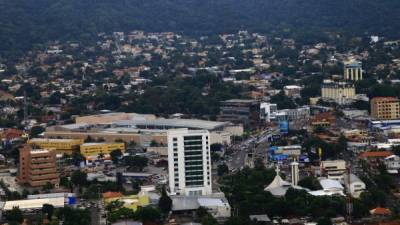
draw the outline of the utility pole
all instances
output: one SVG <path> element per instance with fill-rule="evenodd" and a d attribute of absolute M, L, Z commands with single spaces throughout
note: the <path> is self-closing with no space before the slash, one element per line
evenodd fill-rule
<path fill-rule="evenodd" d="M 352 220 L 353 205 L 351 193 L 351 168 L 349 164 L 347 167 L 347 178 L 345 182 L 347 182 L 347 202 L 346 206 L 347 212 L 347 219 L 349 224 L 351 224 Z"/>

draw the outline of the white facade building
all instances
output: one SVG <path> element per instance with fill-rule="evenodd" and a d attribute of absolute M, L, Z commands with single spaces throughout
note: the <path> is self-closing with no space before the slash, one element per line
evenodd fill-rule
<path fill-rule="evenodd" d="M 384 163 L 388 171 L 389 172 L 393 174 L 397 174 L 399 169 L 400 169 L 400 157 L 396 155 L 393 155 L 389 156 L 384 159 Z"/>
<path fill-rule="evenodd" d="M 173 130 L 168 130 L 168 143 L 169 185 L 171 194 L 191 196 L 207 195 L 212 193 L 211 165 L 210 144 L 210 135 L 208 131 L 204 130 L 175 129 Z"/>
<path fill-rule="evenodd" d="M 350 174 L 350 179 L 349 178 L 347 174 L 345 174 L 344 179 L 344 181 L 343 181 L 348 192 L 350 192 L 351 196 L 355 198 L 359 198 L 361 193 L 366 190 L 366 186 L 364 182 L 358 177 L 354 174 Z M 349 182 L 349 180 L 350 181 L 350 185 Z"/>
<path fill-rule="evenodd" d="M 338 180 L 342 180 L 344 175 L 346 171 L 346 162 L 343 160 L 329 160 L 325 161 L 321 161 L 321 168 L 326 175 L 327 175 L 328 179 Z"/>
<path fill-rule="evenodd" d="M 277 111 L 277 104 L 270 103 L 266 102 L 264 102 L 260 104 L 260 117 L 261 119 L 266 121 L 267 122 L 271 122 L 271 120 L 275 119 L 275 114 Z"/>

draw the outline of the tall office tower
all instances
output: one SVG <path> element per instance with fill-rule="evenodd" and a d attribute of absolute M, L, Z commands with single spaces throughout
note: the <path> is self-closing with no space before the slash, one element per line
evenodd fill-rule
<path fill-rule="evenodd" d="M 344 79 L 346 80 L 350 80 L 355 81 L 362 80 L 363 78 L 362 66 L 362 62 L 354 60 L 350 60 L 352 61 L 345 62 L 344 65 Z"/>
<path fill-rule="evenodd" d="M 169 181 L 169 185 L 171 194 L 191 196 L 207 195 L 212 193 L 211 165 L 211 161 L 209 136 L 209 132 L 205 130 L 174 129 L 168 131 L 168 147 Z"/>
<path fill-rule="evenodd" d="M 32 149 L 30 146 L 26 145 L 20 149 L 20 162 L 18 174 L 18 179 L 17 179 L 20 184 L 27 184 L 33 187 L 45 186 L 48 182 L 58 187 L 59 183 L 59 175 L 57 171 L 56 158 L 56 153 L 54 150 L 40 149 Z"/>
<path fill-rule="evenodd" d="M 299 177 L 299 163 L 295 161 L 291 163 L 291 171 L 292 181 L 292 185 L 296 186 L 298 185 Z"/>

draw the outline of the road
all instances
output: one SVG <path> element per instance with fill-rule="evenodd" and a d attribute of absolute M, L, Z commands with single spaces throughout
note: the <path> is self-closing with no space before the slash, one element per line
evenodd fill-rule
<path fill-rule="evenodd" d="M 267 153 L 269 144 L 268 141 L 269 132 L 263 132 L 259 134 L 254 136 L 253 136 L 237 145 L 232 146 L 233 150 L 231 154 L 226 157 L 226 163 L 231 171 L 235 171 L 240 169 L 246 166 L 251 166 L 254 161 L 258 158 L 262 159 L 265 164 L 267 163 Z"/>
<path fill-rule="evenodd" d="M 99 200 L 91 204 L 90 208 L 91 218 L 91 225 L 106 225 L 106 218 L 103 218 L 102 215 L 105 214 L 104 204 L 103 201 Z"/>

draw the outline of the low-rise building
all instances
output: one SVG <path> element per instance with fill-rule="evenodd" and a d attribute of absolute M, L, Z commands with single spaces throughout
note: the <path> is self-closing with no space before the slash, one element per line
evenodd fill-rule
<path fill-rule="evenodd" d="M 333 114 L 332 112 L 325 112 L 317 114 L 311 119 L 311 121 L 310 122 L 312 127 L 329 127 L 336 123 L 336 118 Z"/>
<path fill-rule="evenodd" d="M 140 207 L 144 207 L 149 205 L 150 203 L 149 196 L 145 194 L 147 193 L 141 192 L 137 195 L 132 195 L 124 196 L 122 193 L 118 192 L 107 192 L 102 194 L 105 205 L 107 205 L 114 201 L 119 201 L 123 203 L 123 207 L 131 209 L 135 211 Z"/>
<path fill-rule="evenodd" d="M 384 163 L 388 171 L 393 174 L 397 174 L 400 168 L 400 157 L 396 155 L 392 155 L 385 158 L 384 159 Z"/>
<path fill-rule="evenodd" d="M 79 146 L 84 143 L 84 139 L 62 139 L 42 138 L 33 138 L 27 141 L 27 143 L 33 146 L 36 146 L 40 148 L 47 149 L 52 149 L 56 150 L 57 153 L 62 153 L 70 155 L 72 155 L 73 151 L 78 150 L 79 150 Z"/>
<path fill-rule="evenodd" d="M 301 87 L 297 85 L 285 85 L 283 89 L 286 96 L 291 97 L 300 97 L 301 95 L 301 93 L 302 87 Z"/>
<path fill-rule="evenodd" d="M 125 144 L 122 142 L 119 142 L 115 143 L 85 143 L 81 145 L 80 146 L 80 151 L 82 155 L 86 156 L 90 156 L 104 154 L 104 155 L 109 154 L 113 151 L 118 149 L 122 151 L 123 152 L 125 152 Z"/>
<path fill-rule="evenodd" d="M 272 118 L 273 118 L 278 121 L 291 121 L 308 120 L 310 116 L 310 107 L 308 106 L 303 106 L 293 109 L 287 109 L 277 110 L 273 115 L 272 113 Z"/>
<path fill-rule="evenodd" d="M 228 202 L 226 198 L 222 195 L 214 194 L 216 195 L 202 196 L 186 196 L 178 195 L 170 196 L 173 202 L 172 207 L 172 212 L 175 213 L 195 211 L 201 207 L 203 207 L 215 218 L 219 221 L 223 221 L 231 217 L 231 207 Z"/>
<path fill-rule="evenodd" d="M 241 99 L 232 99 L 221 102 L 220 113 L 217 120 L 222 121 L 227 121 L 232 122 L 236 124 L 241 124 L 245 127 L 249 128 L 253 127 L 253 128 L 257 126 L 260 119 L 260 105 L 259 101 L 255 100 Z"/>
<path fill-rule="evenodd" d="M 344 177 L 343 183 L 344 183 L 346 188 L 349 193 L 350 191 L 351 196 L 355 198 L 359 198 L 361 193 L 366 190 L 366 186 L 364 182 L 358 177 L 354 174 L 350 174 L 350 178 L 349 175 L 345 174 Z"/>

